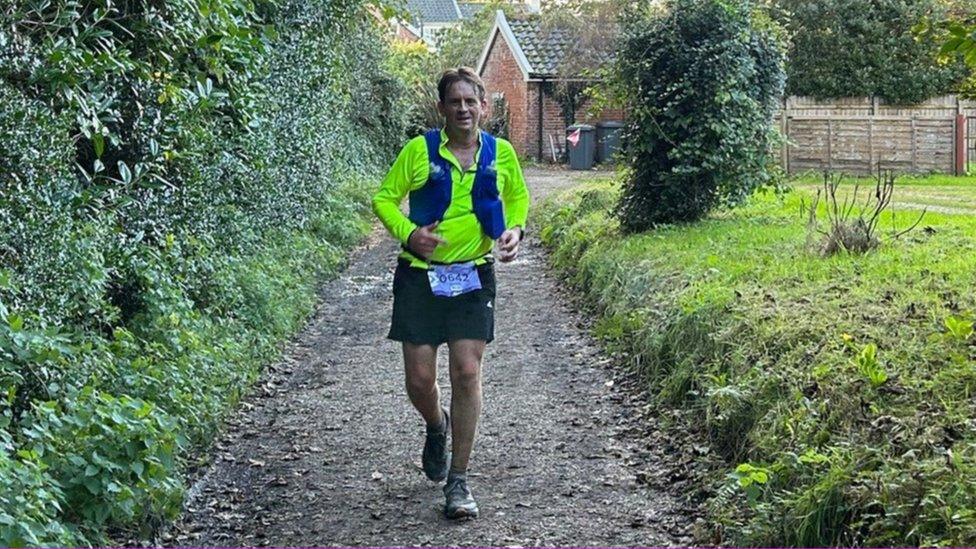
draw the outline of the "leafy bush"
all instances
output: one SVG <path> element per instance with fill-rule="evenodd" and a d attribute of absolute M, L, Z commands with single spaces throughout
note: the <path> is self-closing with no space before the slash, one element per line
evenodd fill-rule
<path fill-rule="evenodd" d="M 279 347 L 276 343 L 299 328 L 314 304 L 316 282 L 340 267 L 344 250 L 366 231 L 363 191 L 377 165 L 386 164 L 404 136 L 400 80 L 385 70 L 387 51 L 381 30 L 360 0 L 167 0 L 160 2 L 50 2 L 6 1 L 0 8 L 0 236 L 0 498 L 0 542 L 11 545 L 109 543 L 105 531 L 118 531 L 149 540 L 154 527 L 178 509 L 183 462 L 206 446 L 224 416 Z"/>
<path fill-rule="evenodd" d="M 734 205 L 744 200 L 751 191 L 768 180 L 766 165 L 770 155 L 771 121 L 784 87 L 783 52 L 774 25 L 748 2 L 725 2 L 718 0 L 671 0 L 660 10 L 652 8 L 628 18 L 618 62 L 621 84 L 629 93 L 628 102 L 631 125 L 625 145 L 632 173 L 621 198 L 619 216 L 626 231 L 642 231 L 656 224 L 697 220 L 718 205 Z"/>
<path fill-rule="evenodd" d="M 57 519 L 63 510 L 62 502 L 64 497 L 58 485 L 47 472 L 44 464 L 38 461 L 36 455 L 23 450 L 15 453 L 15 446 L 6 430 L 0 430 L 0 544 L 6 547 L 37 546 L 46 543 L 70 546 L 78 544 L 78 539 L 72 530 Z"/>
<path fill-rule="evenodd" d="M 63 409 L 55 401 L 38 404 L 28 420 L 24 422 L 22 432 L 28 441 L 28 453 L 44 463 L 49 474 L 57 480 L 64 497 L 67 518 L 91 526 L 100 526 L 110 521 L 116 525 L 139 524 L 151 510 L 162 510 L 175 515 L 181 501 L 181 488 L 174 462 L 176 446 L 175 423 L 149 403 L 122 395 L 117 398 L 105 393 L 98 393 L 88 388 L 71 400 L 69 409 Z"/>
<path fill-rule="evenodd" d="M 507 100 L 503 97 L 497 97 L 492 99 L 491 104 L 491 114 L 484 126 L 486 131 L 498 137 L 508 139 L 510 131 L 510 115 Z"/>
<path fill-rule="evenodd" d="M 442 69 L 437 55 L 429 50 L 424 42 L 414 42 L 396 41 L 391 46 L 392 54 L 388 57 L 390 70 L 406 85 L 406 98 L 404 102 L 407 109 L 407 134 L 412 136 L 421 134 L 441 124 L 441 117 L 435 106 L 438 100 L 437 81 Z"/>

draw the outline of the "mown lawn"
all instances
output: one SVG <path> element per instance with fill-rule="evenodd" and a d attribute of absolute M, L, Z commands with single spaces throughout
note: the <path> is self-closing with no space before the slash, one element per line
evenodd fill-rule
<path fill-rule="evenodd" d="M 611 214 L 618 190 L 612 182 L 590 184 L 544 205 L 542 237 L 552 251 L 552 262 L 602 315 L 595 331 L 646 377 L 652 400 L 661 408 L 686 411 L 677 429 L 694 428 L 720 459 L 710 478 L 709 522 L 700 542 L 766 545 L 973 545 L 976 540 L 976 345 L 971 326 L 976 307 L 976 216 L 929 211 L 916 230 L 865 255 L 820 256 L 820 235 L 807 229 L 803 208 L 818 180 L 800 181 L 788 195 L 758 194 L 748 205 L 692 225 L 662 227 L 642 234 L 621 236 Z M 930 208 L 949 200 L 953 209 L 976 208 L 976 177 L 938 184 L 930 177 L 896 189 L 895 202 Z M 883 218 L 881 236 L 915 222 L 917 210 Z"/>
<path fill-rule="evenodd" d="M 926 209 L 943 213 L 976 214 L 976 176 L 958 177 L 943 175 L 930 175 L 928 176 L 901 176 L 896 179 L 896 193 L 893 205 L 897 209 Z M 792 184 L 799 190 L 814 192 L 823 184 L 823 175 L 807 174 L 793 179 Z M 852 189 L 856 183 L 865 191 L 874 187 L 875 178 L 844 178 L 842 184 L 843 189 Z"/>

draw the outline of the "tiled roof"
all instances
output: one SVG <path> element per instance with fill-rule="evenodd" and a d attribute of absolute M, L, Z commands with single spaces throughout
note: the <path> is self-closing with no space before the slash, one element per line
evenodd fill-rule
<path fill-rule="evenodd" d="M 518 19 L 512 18 L 508 20 L 509 25 L 530 66 L 530 75 L 535 76 L 556 76 L 558 68 L 567 52 L 571 37 L 569 32 L 561 29 L 547 29 L 543 31 L 540 21 L 536 16 Z"/>
<path fill-rule="evenodd" d="M 458 2 L 458 6 L 461 12 L 464 19 L 468 19 L 475 15 L 479 12 L 484 8 L 486 4 L 481 2 Z"/>
<path fill-rule="evenodd" d="M 417 23 L 439 23 L 459 21 L 457 5 L 455 0 L 407 0 L 407 11 L 413 15 L 416 19 Z"/>

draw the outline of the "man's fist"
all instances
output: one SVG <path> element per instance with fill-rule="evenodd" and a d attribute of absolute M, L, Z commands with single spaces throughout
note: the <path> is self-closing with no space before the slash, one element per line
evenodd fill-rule
<path fill-rule="evenodd" d="M 419 227 L 412 232 L 408 238 L 407 246 L 413 252 L 426 259 L 432 255 L 436 247 L 440 244 L 444 244 L 447 242 L 433 232 L 437 228 L 439 221 L 428 225 Z"/>
<path fill-rule="evenodd" d="M 505 263 L 513 261 L 517 257 L 522 233 L 521 228 L 517 227 L 506 230 L 496 241 L 499 248 L 499 259 Z"/>

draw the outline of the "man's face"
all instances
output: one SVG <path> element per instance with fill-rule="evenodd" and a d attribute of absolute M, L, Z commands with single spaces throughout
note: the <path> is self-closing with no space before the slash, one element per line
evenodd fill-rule
<path fill-rule="evenodd" d="M 445 119 L 447 129 L 467 131 L 477 128 L 482 116 L 487 108 L 487 102 L 479 98 L 476 87 L 465 81 L 458 81 L 448 88 L 443 102 L 438 102 L 438 109 Z"/>

